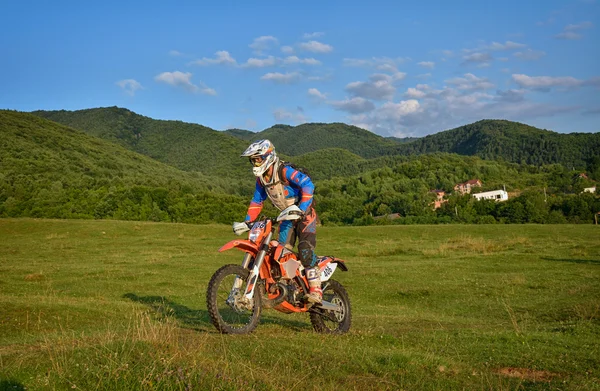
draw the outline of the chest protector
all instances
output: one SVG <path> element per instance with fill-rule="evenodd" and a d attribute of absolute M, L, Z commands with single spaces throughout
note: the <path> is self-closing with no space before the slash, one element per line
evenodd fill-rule
<path fill-rule="evenodd" d="M 264 179 L 261 175 L 259 180 L 264 187 L 268 197 L 276 208 L 283 210 L 288 207 L 292 205 L 296 204 L 297 200 L 293 197 L 289 198 L 286 198 L 285 193 L 285 184 L 281 180 L 282 171 L 284 171 L 280 169 L 280 162 L 277 162 L 274 168 L 272 177 L 269 183 L 265 183 Z"/>

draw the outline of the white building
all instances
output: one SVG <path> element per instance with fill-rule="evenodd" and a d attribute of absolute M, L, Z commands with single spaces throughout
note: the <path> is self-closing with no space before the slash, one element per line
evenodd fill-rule
<path fill-rule="evenodd" d="M 473 197 L 477 198 L 477 200 L 488 199 L 488 200 L 503 201 L 507 201 L 508 199 L 508 194 L 506 191 L 502 190 L 493 190 L 495 191 L 491 191 L 473 194 Z"/>

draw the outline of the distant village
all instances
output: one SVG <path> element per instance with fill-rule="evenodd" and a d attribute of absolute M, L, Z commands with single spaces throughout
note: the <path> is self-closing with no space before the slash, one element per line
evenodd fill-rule
<path fill-rule="evenodd" d="M 495 190 L 471 194 L 478 200 L 493 200 L 499 202 L 507 201 L 509 197 L 508 193 L 504 190 Z M 456 184 L 453 189 L 455 191 L 461 195 L 470 194 L 474 188 L 482 187 L 482 181 L 478 179 L 473 179 L 465 182 Z M 442 190 L 430 190 L 430 192 L 435 193 L 437 198 L 432 205 L 434 210 L 440 208 L 445 203 L 449 201 L 444 198 L 446 192 Z M 583 192 L 596 193 L 596 187 L 583 188 Z M 577 175 L 583 179 L 588 179 L 587 175 L 584 173 Z"/>
<path fill-rule="evenodd" d="M 498 202 L 503 202 L 509 200 L 509 193 L 504 189 L 495 190 L 483 192 L 471 193 L 474 189 L 483 187 L 483 182 L 479 179 L 472 179 L 465 182 L 456 184 L 453 188 L 454 192 L 461 195 L 470 194 L 478 200 L 492 200 Z M 441 208 L 444 204 L 448 202 L 446 195 L 450 195 L 450 193 L 447 194 L 444 190 L 434 189 L 429 192 L 436 194 L 436 199 L 430 204 L 434 210 Z M 395 220 L 402 216 L 398 213 L 393 213 L 385 215 L 374 216 L 375 221 L 384 219 L 389 220 Z M 584 188 L 581 193 L 596 193 L 596 186 Z M 589 179 L 585 173 L 581 173 L 576 176 L 582 179 Z M 519 192 L 510 193 L 513 197 L 517 197 Z M 600 216 L 600 212 L 597 213 L 596 220 Z"/>
<path fill-rule="evenodd" d="M 508 200 L 508 193 L 504 190 L 493 190 L 491 191 L 477 193 L 471 194 L 478 200 L 492 200 L 500 202 Z M 478 179 L 473 179 L 462 183 L 456 184 L 453 189 L 455 191 L 461 195 L 470 194 L 474 188 L 482 187 L 482 181 Z M 449 200 L 443 198 L 447 194 L 442 190 L 431 190 L 431 192 L 436 194 L 437 198 L 432 205 L 435 210 L 439 208 Z"/>

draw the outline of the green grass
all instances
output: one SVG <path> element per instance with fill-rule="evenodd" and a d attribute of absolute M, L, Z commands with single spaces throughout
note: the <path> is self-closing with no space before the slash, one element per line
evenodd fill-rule
<path fill-rule="evenodd" d="M 212 273 L 223 264 L 241 262 L 240 252 L 217 253 L 218 248 L 233 237 L 229 227 L 109 221 L 0 219 L 0 390 L 78 389 L 85 390 L 305 390 L 511 390 L 522 389 L 599 390 L 600 378 L 600 227 L 589 225 L 547 225 L 319 227 L 318 252 L 347 259 L 349 273 L 336 272 L 334 277 L 346 286 L 353 304 L 352 330 L 345 336 L 326 336 L 313 333 L 307 315 L 286 315 L 266 310 L 257 331 L 247 336 L 220 336 L 210 323 L 205 304 L 205 289 Z"/>

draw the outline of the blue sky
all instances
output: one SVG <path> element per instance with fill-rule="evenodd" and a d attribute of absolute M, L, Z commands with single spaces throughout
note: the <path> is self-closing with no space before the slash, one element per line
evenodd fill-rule
<path fill-rule="evenodd" d="M 131 2 L 20 1 L 4 2 L 0 16 L 0 108 L 28 111 L 120 106 L 149 117 L 197 123 L 220 130 L 234 127 L 258 131 L 279 123 L 295 125 L 306 122 L 341 122 L 357 125 L 384 136 L 423 136 L 486 118 L 508 119 L 563 133 L 600 131 L 600 0 L 492 1 L 308 1 Z"/>

